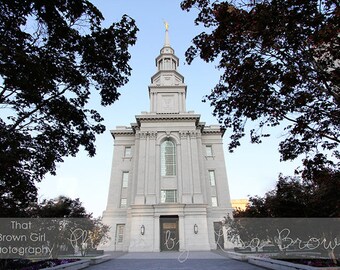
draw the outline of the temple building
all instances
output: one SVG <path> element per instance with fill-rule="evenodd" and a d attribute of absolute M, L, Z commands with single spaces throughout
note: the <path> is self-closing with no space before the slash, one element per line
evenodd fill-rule
<path fill-rule="evenodd" d="M 209 126 L 200 121 L 200 115 L 190 111 L 186 111 L 186 101 L 187 87 L 184 82 L 184 78 L 178 71 L 179 60 L 170 44 L 168 30 L 166 26 L 164 47 L 160 50 L 160 54 L 156 59 L 157 72 L 151 77 L 151 83 L 149 88 L 150 111 L 136 115 L 136 122 L 128 126 L 119 126 L 110 132 L 114 139 L 114 152 L 113 156 L 111 178 L 106 209 L 103 214 L 103 222 L 111 227 L 110 235 L 111 241 L 105 246 L 105 250 L 116 251 L 148 251 L 154 252 L 174 250 L 209 250 L 223 247 L 225 242 L 222 227 L 223 218 L 232 212 L 225 163 L 222 139 L 224 133 L 217 124 Z"/>

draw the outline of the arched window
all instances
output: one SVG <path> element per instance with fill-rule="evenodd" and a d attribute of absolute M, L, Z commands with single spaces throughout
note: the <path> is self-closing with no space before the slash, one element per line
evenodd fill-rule
<path fill-rule="evenodd" d="M 161 175 L 164 176 L 172 176 L 176 175 L 176 151 L 175 144 L 170 140 L 165 140 L 161 145 Z"/>

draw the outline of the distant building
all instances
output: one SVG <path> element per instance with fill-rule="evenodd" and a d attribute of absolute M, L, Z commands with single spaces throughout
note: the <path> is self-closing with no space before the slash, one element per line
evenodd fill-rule
<path fill-rule="evenodd" d="M 249 202 L 249 200 L 247 199 L 232 199 L 231 202 L 232 207 L 235 211 L 238 208 L 242 210 L 245 210 L 247 205 Z"/>
<path fill-rule="evenodd" d="M 136 251 L 204 250 L 217 249 L 217 241 L 222 248 L 225 240 L 221 234 L 221 222 L 226 215 L 232 213 L 224 156 L 222 139 L 223 133 L 218 125 L 207 126 L 204 122 L 200 122 L 200 115 L 186 110 L 186 99 L 187 87 L 184 82 L 184 77 L 176 70 L 180 62 L 169 43 L 168 30 L 166 29 L 165 44 L 156 60 L 157 73 L 151 77 L 151 84 L 149 88 L 150 111 L 136 116 L 136 122 L 127 127 L 119 126 L 111 132 L 114 139 L 114 151 L 107 207 L 103 214 L 103 222 L 111 226 L 111 241 L 104 249 L 109 250 Z"/>

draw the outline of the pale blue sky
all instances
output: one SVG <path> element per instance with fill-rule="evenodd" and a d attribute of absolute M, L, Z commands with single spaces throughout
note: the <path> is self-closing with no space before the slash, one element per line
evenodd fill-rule
<path fill-rule="evenodd" d="M 132 57 L 130 64 L 133 70 L 129 83 L 120 89 L 121 97 L 114 105 L 106 108 L 100 107 L 98 100 L 95 96 L 92 103 L 104 117 L 107 129 L 105 133 L 97 137 L 97 155 L 90 159 L 82 149 L 75 158 L 66 158 L 64 163 L 58 165 L 57 176 L 47 176 L 45 180 L 39 184 L 39 199 L 49 199 L 63 194 L 75 198 L 80 198 L 89 212 L 93 212 L 95 217 L 101 215 L 106 206 L 110 178 L 113 149 L 113 139 L 109 131 L 120 125 L 128 125 L 135 121 L 135 115 L 149 110 L 148 86 L 151 76 L 156 72 L 155 61 L 164 42 L 164 28 L 163 19 L 169 22 L 170 42 L 180 60 L 179 72 L 185 77 L 185 82 L 188 86 L 187 99 L 187 110 L 193 110 L 201 115 L 201 121 L 211 124 L 217 124 L 216 119 L 211 115 L 212 109 L 208 103 L 201 103 L 202 97 L 210 91 L 218 81 L 220 72 L 216 70 L 213 63 L 209 64 L 197 59 L 190 65 L 185 64 L 184 53 L 189 46 L 192 38 L 203 29 L 194 25 L 195 12 L 188 13 L 181 10 L 179 5 L 181 1 L 177 0 L 98 0 L 92 1 L 104 15 L 105 19 L 104 25 L 107 26 L 120 18 L 123 14 L 127 14 L 134 18 L 139 29 L 137 44 L 130 50 Z M 273 188 L 280 172 L 292 176 L 296 163 L 279 163 L 278 144 L 283 133 L 280 127 L 272 130 L 273 136 L 260 145 L 253 145 L 249 143 L 249 136 L 242 140 L 241 147 L 231 154 L 227 152 L 227 147 L 229 132 L 225 132 L 224 141 L 226 165 L 230 191 L 232 199 L 245 198 L 249 195 L 262 195 L 268 190 Z"/>

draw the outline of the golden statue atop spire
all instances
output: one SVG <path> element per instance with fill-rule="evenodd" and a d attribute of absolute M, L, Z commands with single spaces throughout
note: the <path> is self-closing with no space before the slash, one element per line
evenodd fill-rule
<path fill-rule="evenodd" d="M 169 30 L 169 23 L 163 19 L 163 22 L 165 26 L 165 31 L 166 29 L 165 34 L 165 39 L 164 46 L 169 47 L 170 47 L 169 33 L 168 28 Z"/>
<path fill-rule="evenodd" d="M 164 19 L 164 23 L 166 31 L 168 31 L 169 26 L 168 21 L 167 23 Z"/>

